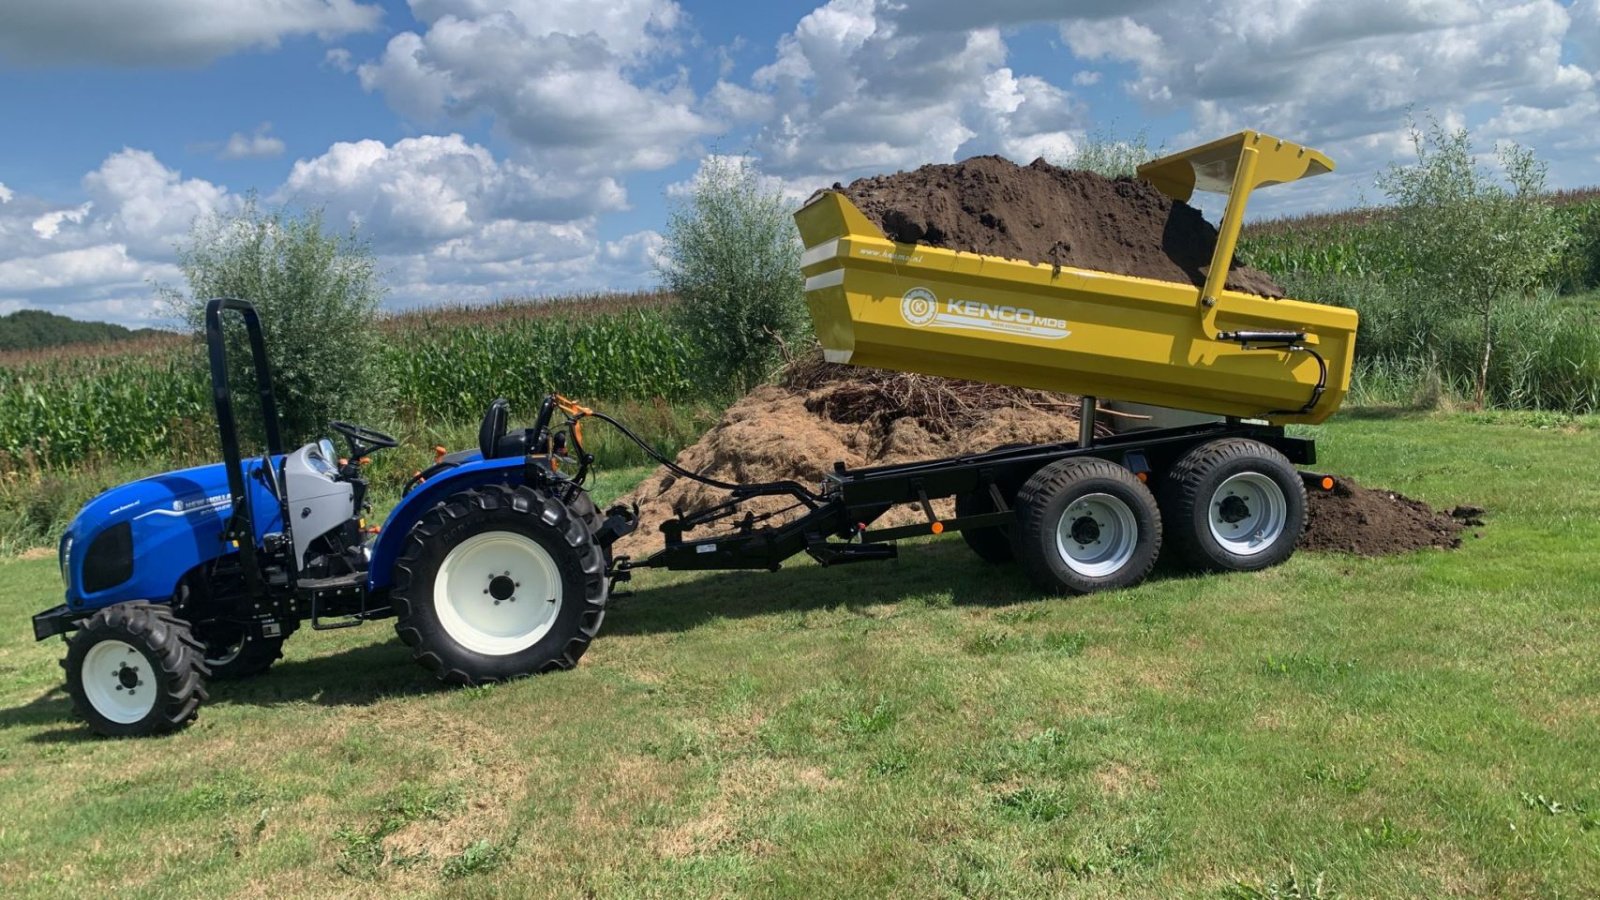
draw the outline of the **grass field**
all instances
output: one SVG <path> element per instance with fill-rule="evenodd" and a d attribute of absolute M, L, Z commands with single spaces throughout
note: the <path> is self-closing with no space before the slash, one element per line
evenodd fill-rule
<path fill-rule="evenodd" d="M 956 538 L 909 544 L 896 564 L 693 577 L 645 574 L 611 610 L 602 636 L 575 672 L 483 689 L 441 690 L 409 657 L 388 626 L 297 635 L 275 671 L 250 683 L 216 685 L 197 725 L 167 740 L 96 740 L 70 718 L 54 643 L 32 644 L 26 619 L 58 591 L 53 558 L 0 563 L 0 891 L 9 896 L 358 895 L 617 897 L 744 896 L 1200 896 L 1596 896 L 1600 887 L 1600 483 L 1587 468 L 1600 454 L 1600 422 L 1486 415 L 1413 416 L 1354 410 L 1319 431 L 1324 467 L 1443 505 L 1469 501 L 1489 508 L 1488 524 L 1460 550 L 1381 560 L 1306 555 L 1256 576 L 1189 577 L 1169 572 L 1134 590 L 1079 599 L 1040 599 L 1014 570 L 983 568 Z"/>

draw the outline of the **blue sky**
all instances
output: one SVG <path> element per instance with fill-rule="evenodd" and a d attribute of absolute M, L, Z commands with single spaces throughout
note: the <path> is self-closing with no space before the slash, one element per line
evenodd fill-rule
<path fill-rule="evenodd" d="M 196 217 L 229 212 L 252 190 L 272 204 L 324 207 L 335 222 L 359 222 L 387 269 L 391 307 L 652 284 L 667 209 L 710 153 L 747 157 L 773 188 L 797 197 L 834 181 L 988 152 L 1065 161 L 1090 136 L 1140 133 L 1171 150 L 1250 126 L 1320 147 L 1341 164 L 1334 175 L 1260 196 L 1256 215 L 1333 208 L 1375 197 L 1372 175 L 1403 154 L 1406 109 L 1425 109 L 1472 130 L 1484 150 L 1507 138 L 1532 146 L 1550 163 L 1553 186 L 1593 184 L 1600 147 L 1596 3 L 1549 0 L 1350 0 L 1344 3 L 1238 0 L 856 0 L 748 3 L 693 0 L 154 0 L 138 3 L 0 1 L 0 218 L 0 312 L 35 306 L 78 317 L 141 323 L 159 316 L 150 282 L 179 283 L 173 250 Z"/>

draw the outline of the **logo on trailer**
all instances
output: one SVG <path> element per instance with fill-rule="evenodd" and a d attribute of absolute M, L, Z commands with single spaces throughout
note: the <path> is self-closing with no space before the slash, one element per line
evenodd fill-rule
<path fill-rule="evenodd" d="M 937 299 L 931 291 L 918 287 L 909 291 L 902 297 L 901 310 L 903 318 L 909 323 L 916 326 L 926 326 L 937 317 Z"/>
<path fill-rule="evenodd" d="M 1070 335 L 1065 320 L 1039 315 L 1033 308 L 994 304 L 973 300 L 951 299 L 941 303 L 932 291 L 924 287 L 915 287 L 903 295 L 900 307 L 902 317 L 909 324 L 917 327 L 934 326 L 954 329 L 980 331 L 1053 340 L 1062 339 Z"/>

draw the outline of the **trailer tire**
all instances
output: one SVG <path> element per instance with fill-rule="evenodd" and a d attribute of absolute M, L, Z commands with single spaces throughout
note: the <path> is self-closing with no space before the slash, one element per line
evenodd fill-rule
<path fill-rule="evenodd" d="M 1015 554 L 1032 581 L 1047 592 L 1080 594 L 1127 587 L 1141 582 L 1154 566 L 1161 547 L 1160 513 L 1153 495 L 1128 469 L 1103 459 L 1079 457 L 1060 460 L 1039 470 L 1019 489 L 1016 506 L 1018 526 L 1014 529 Z"/>
<path fill-rule="evenodd" d="M 1228 437 L 1195 447 L 1177 461 L 1162 478 L 1161 501 L 1170 543 L 1183 562 L 1206 571 L 1254 571 L 1282 563 L 1292 555 L 1306 523 L 1306 499 L 1304 485 L 1297 470 L 1281 452 L 1259 441 Z"/>
<path fill-rule="evenodd" d="M 405 551 L 396 563 L 391 602 L 397 616 L 396 631 L 418 662 L 449 684 L 478 685 L 575 666 L 601 627 L 608 591 L 604 558 L 586 519 L 547 492 L 527 486 L 492 486 L 456 493 L 427 512 L 409 533 Z"/>
<path fill-rule="evenodd" d="M 1009 525 L 962 528 L 960 533 L 967 545 L 980 559 L 992 564 L 1003 564 L 1012 562 L 1016 560 L 1011 533 L 1013 529 Z M 994 513 L 996 509 L 994 502 L 987 489 L 957 495 L 955 499 L 955 513 L 957 518 Z M 1014 483 L 1009 486 L 1001 485 L 1001 494 L 1014 501 L 1017 487 Z M 1025 445 L 1018 443 L 1009 443 L 992 448 L 991 453 L 1020 448 Z"/>
<path fill-rule="evenodd" d="M 136 600 L 107 607 L 89 617 L 70 640 L 64 666 L 74 709 L 99 734 L 115 737 L 149 736 L 181 730 L 197 717 L 200 704 L 207 699 L 203 645 L 191 635 L 189 626 L 166 606 Z"/>

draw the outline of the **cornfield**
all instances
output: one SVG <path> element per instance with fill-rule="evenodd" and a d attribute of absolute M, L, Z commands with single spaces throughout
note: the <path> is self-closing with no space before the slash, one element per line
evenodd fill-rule
<path fill-rule="evenodd" d="M 670 299 L 648 294 L 552 303 L 517 303 L 477 309 L 453 308 L 398 315 L 386 322 L 382 366 L 397 402 L 392 420 L 374 425 L 409 430 L 475 421 L 495 396 L 511 399 L 514 412 L 531 414 L 539 397 L 552 390 L 583 398 L 683 401 L 717 393 L 695 379 L 684 345 L 668 320 Z M 119 348 L 115 345 L 0 355 L 0 471 L 56 470 L 90 461 L 143 459 L 204 460 L 216 455 L 213 415 L 202 349 L 192 341 L 176 337 Z"/>

